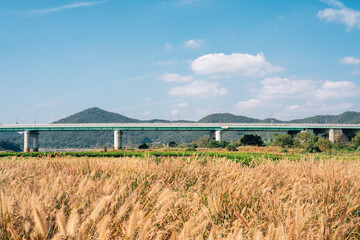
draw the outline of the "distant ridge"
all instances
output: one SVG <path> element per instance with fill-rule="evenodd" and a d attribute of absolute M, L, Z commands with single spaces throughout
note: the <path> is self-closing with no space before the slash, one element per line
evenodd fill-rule
<path fill-rule="evenodd" d="M 348 111 L 338 115 L 318 115 L 301 119 L 297 119 L 286 121 L 282 121 L 274 118 L 258 119 L 240 115 L 236 115 L 229 113 L 217 113 L 208 115 L 202 118 L 198 121 L 192 121 L 184 120 L 172 121 L 160 119 L 145 120 L 141 120 L 130 118 L 120 114 L 107 111 L 97 107 L 93 107 L 74 114 L 59 120 L 53 123 L 142 123 L 153 123 L 160 122 L 158 123 L 181 122 L 218 123 L 313 123 L 324 124 L 328 123 L 341 124 L 360 124 L 360 112 Z"/>
<path fill-rule="evenodd" d="M 269 118 L 261 120 L 261 119 L 252 118 L 240 115 L 236 115 L 228 113 L 221 113 L 211 114 L 199 120 L 198 122 L 209 123 L 221 123 L 219 122 L 228 123 L 286 123 L 305 123 L 324 124 L 328 123 L 339 124 L 360 124 L 360 113 L 353 111 L 348 111 L 338 115 L 318 115 L 301 119 L 296 119 L 287 121 L 283 121 L 273 118 Z"/>

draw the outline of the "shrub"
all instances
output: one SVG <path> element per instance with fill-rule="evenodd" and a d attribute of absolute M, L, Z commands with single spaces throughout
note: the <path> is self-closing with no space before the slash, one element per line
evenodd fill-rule
<path fill-rule="evenodd" d="M 149 149 L 150 148 L 149 144 L 145 143 L 144 143 L 140 145 L 139 144 L 138 149 Z"/>
<path fill-rule="evenodd" d="M 171 148 L 173 148 L 177 146 L 177 143 L 173 141 L 169 142 L 168 146 Z"/>
<path fill-rule="evenodd" d="M 220 142 L 217 141 L 213 139 L 211 139 L 206 146 L 208 148 L 220 148 Z"/>
<path fill-rule="evenodd" d="M 222 142 L 221 140 L 219 144 L 221 148 L 226 148 L 229 144 L 229 142 L 223 140 Z"/>
<path fill-rule="evenodd" d="M 333 144 L 332 143 L 329 139 L 320 138 L 320 140 L 319 138 L 316 145 L 321 152 L 325 152 L 331 149 Z"/>
<path fill-rule="evenodd" d="M 194 144 L 199 147 L 202 148 L 202 147 L 206 147 L 208 144 L 210 140 L 209 136 L 204 136 L 200 138 L 199 138 Z"/>
<path fill-rule="evenodd" d="M 355 137 L 353 138 L 352 139 L 351 144 L 357 148 L 360 146 L 360 133 L 357 133 Z"/>
<path fill-rule="evenodd" d="M 316 135 L 309 132 L 301 132 L 297 134 L 294 144 L 297 147 L 302 147 L 307 152 L 318 152 L 319 150 L 319 148 L 317 146 L 318 137 Z"/>
<path fill-rule="evenodd" d="M 101 148 L 103 148 L 103 152 L 107 152 L 108 149 L 106 145 L 102 145 L 104 146 Z"/>
<path fill-rule="evenodd" d="M 260 136 L 252 134 L 244 134 L 239 140 L 240 144 L 242 145 L 259 146 L 263 146 L 264 144 L 264 143 Z"/>
<path fill-rule="evenodd" d="M 292 147 L 294 142 L 293 138 L 288 134 L 282 134 L 275 136 L 275 137 L 272 142 L 272 145 L 277 146 L 279 146 L 283 148 L 288 147 Z"/>
<path fill-rule="evenodd" d="M 185 151 L 196 151 L 196 149 L 193 145 L 192 147 L 190 146 L 186 148 Z"/>
<path fill-rule="evenodd" d="M 229 151 L 238 151 L 236 147 L 232 144 L 230 144 L 226 146 L 226 150 Z"/>

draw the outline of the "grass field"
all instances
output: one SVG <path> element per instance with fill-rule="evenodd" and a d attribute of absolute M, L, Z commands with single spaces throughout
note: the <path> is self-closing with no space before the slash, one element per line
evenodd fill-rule
<path fill-rule="evenodd" d="M 360 162 L 356 160 L 356 155 L 344 161 L 340 158 L 304 156 L 295 161 L 284 157 L 280 160 L 275 160 L 264 155 L 253 155 L 253 161 L 242 164 L 224 157 L 205 155 L 159 157 L 149 156 L 116 158 L 106 157 L 73 157 L 69 156 L 9 157 L 0 158 L 0 196 L 1 204 L 0 239 L 178 239 L 360 239 Z"/>

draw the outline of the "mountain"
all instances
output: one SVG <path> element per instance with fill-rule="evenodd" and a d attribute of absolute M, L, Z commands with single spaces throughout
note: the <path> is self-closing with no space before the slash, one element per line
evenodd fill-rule
<path fill-rule="evenodd" d="M 47 148 L 51 149 L 62 148 L 100 148 L 104 145 L 111 148 L 113 145 L 113 131 L 85 131 L 83 132 L 42 132 L 39 139 L 41 148 Z M 262 119 L 250 118 L 245 116 L 226 113 L 211 114 L 199 120 L 198 123 L 279 123 L 332 123 L 355 124 L 360 123 L 360 113 L 356 112 L 345 112 L 338 115 L 319 115 L 301 119 L 297 119 L 289 121 L 283 121 L 272 118 Z M 197 132 L 175 132 L 167 131 L 163 132 L 147 131 L 140 132 L 125 131 L 123 135 L 123 146 L 134 147 L 140 144 L 145 143 L 156 143 L 160 144 L 167 143 L 174 141 L 178 143 L 186 143 L 194 141 L 203 136 L 209 136 L 209 132 L 205 131 Z M 153 123 L 157 122 L 162 123 L 168 123 L 168 120 L 155 119 L 143 121 L 107 111 L 94 107 L 82 111 L 55 122 L 53 124 L 68 123 Z M 5 139 L 21 146 L 23 145 L 23 135 L 16 133 L 0 133 L 0 139 Z M 223 139 L 232 141 L 236 141 L 245 132 L 224 132 Z M 264 137 L 271 137 L 273 133 L 268 133 L 258 132 Z M 170 122 L 180 122 L 185 123 L 190 121 L 179 120 Z"/>
<path fill-rule="evenodd" d="M 215 114 L 211 114 L 203 118 L 198 121 L 200 123 L 258 123 L 261 121 L 260 120 L 239 115 L 239 116 L 234 115 L 229 113 L 219 113 Z"/>
<path fill-rule="evenodd" d="M 273 118 L 269 118 L 262 120 L 248 117 L 240 115 L 236 115 L 228 113 L 217 113 L 215 114 L 211 114 L 199 120 L 198 122 L 203 123 L 284 123 L 284 121 L 281 121 Z"/>
<path fill-rule="evenodd" d="M 325 123 L 334 124 L 360 124 L 360 112 L 348 111 L 338 115 L 318 115 L 311 117 L 300 119 L 288 121 L 288 123 L 312 123 L 327 124 Z"/>
<path fill-rule="evenodd" d="M 137 123 L 141 122 L 140 120 L 129 118 L 120 114 L 109 112 L 101 109 L 97 107 L 93 107 L 82 111 L 78 113 L 71 115 L 67 117 L 54 122 L 55 124 L 66 123 Z"/>

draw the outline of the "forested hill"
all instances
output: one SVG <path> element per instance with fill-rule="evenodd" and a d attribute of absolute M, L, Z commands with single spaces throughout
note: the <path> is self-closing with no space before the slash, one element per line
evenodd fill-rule
<path fill-rule="evenodd" d="M 297 119 L 288 121 L 283 121 L 276 119 L 272 118 L 262 119 L 264 120 L 254 118 L 250 118 L 245 116 L 239 115 L 235 115 L 227 113 L 223 113 L 211 114 L 199 120 L 198 122 L 207 123 L 305 123 L 324 124 L 328 123 L 339 124 L 360 124 L 360 113 L 358 112 L 349 111 L 338 115 L 318 115 L 311 117 L 301 119 Z"/>
<path fill-rule="evenodd" d="M 141 122 L 140 120 L 129 118 L 120 114 L 109 112 L 96 107 L 92 108 L 90 108 L 69 116 L 65 118 L 59 120 L 53 123 L 134 123 Z"/>
<path fill-rule="evenodd" d="M 260 120 L 253 118 L 251 118 L 244 116 L 239 115 L 239 116 L 228 113 L 219 113 L 215 114 L 211 114 L 203 118 L 198 121 L 200 123 L 258 123 L 261 121 Z"/>
<path fill-rule="evenodd" d="M 56 123 L 92 123 L 140 123 L 144 122 L 153 123 L 166 123 L 171 122 L 168 120 L 157 119 L 147 120 L 140 120 L 132 118 L 130 118 L 120 114 L 107 111 L 104 110 L 97 107 L 93 107 L 82 111 L 78 113 L 69 116 L 65 118 L 59 120 L 53 123 Z M 194 122 L 192 121 L 180 120 L 178 121 L 171 121 L 173 122 Z"/>
<path fill-rule="evenodd" d="M 274 118 L 260 119 L 252 118 L 240 115 L 236 115 L 228 113 L 221 113 L 211 114 L 202 118 L 196 122 L 203 123 L 316 123 L 323 124 L 327 123 L 342 124 L 360 124 L 360 113 L 348 111 L 338 115 L 318 115 L 311 117 L 301 119 L 297 119 L 288 121 L 282 121 Z M 101 109 L 96 107 L 93 107 L 59 120 L 53 123 L 138 123 L 142 122 L 155 123 L 157 122 L 162 123 L 166 123 L 171 122 L 167 120 L 158 119 L 146 120 L 141 120 L 130 118 L 120 114 L 107 111 Z M 172 122 L 194 122 L 192 121 L 179 120 L 179 121 L 170 121 Z"/>
<path fill-rule="evenodd" d="M 302 119 L 300 119 L 288 121 L 290 123 L 315 123 L 324 124 L 328 123 L 339 124 L 360 124 L 360 113 L 358 112 L 349 111 L 338 115 L 319 115 Z"/>
<path fill-rule="evenodd" d="M 273 118 L 262 119 L 264 120 L 252 118 L 240 115 L 236 115 L 228 113 L 217 113 L 215 114 L 211 114 L 199 120 L 198 122 L 203 123 L 282 123 L 284 122 Z"/>

